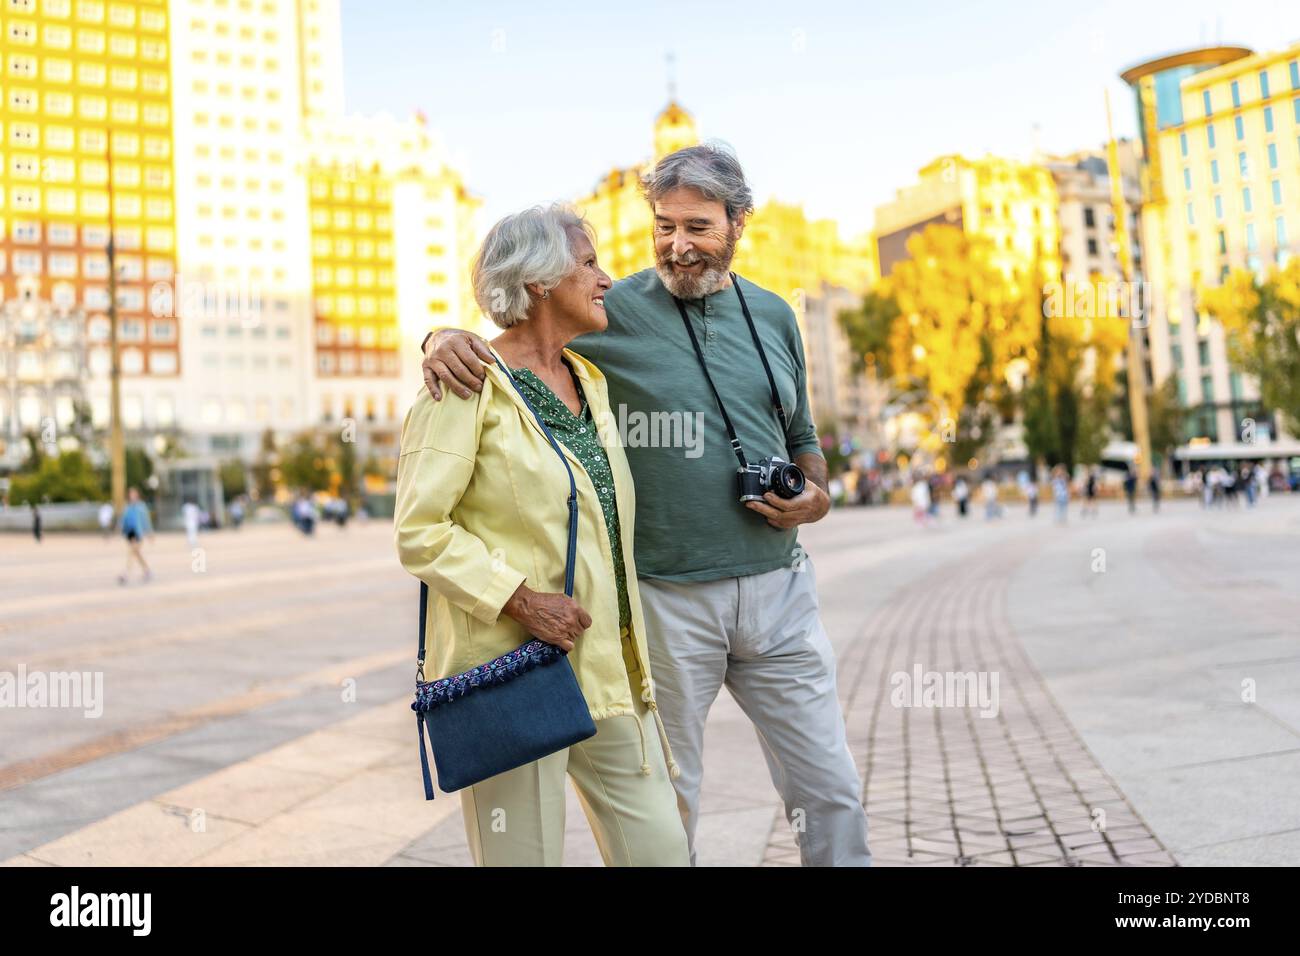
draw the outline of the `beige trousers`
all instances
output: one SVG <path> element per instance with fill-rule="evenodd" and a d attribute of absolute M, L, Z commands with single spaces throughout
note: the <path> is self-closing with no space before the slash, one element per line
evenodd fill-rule
<path fill-rule="evenodd" d="M 478 866 L 561 866 L 565 830 L 566 774 L 571 777 L 606 866 L 689 866 L 686 836 L 654 718 L 641 698 L 641 675 L 628 638 L 624 637 L 624 652 L 636 714 L 599 720 L 595 737 L 531 763 L 498 775 L 461 791 L 462 807 L 470 852 Z M 643 754 L 651 772 L 642 773 Z"/>

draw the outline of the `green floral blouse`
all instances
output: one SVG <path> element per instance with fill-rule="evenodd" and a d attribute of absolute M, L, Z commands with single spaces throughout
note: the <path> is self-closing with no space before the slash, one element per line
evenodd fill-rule
<path fill-rule="evenodd" d="M 578 458 L 595 488 L 604 517 L 613 559 L 620 613 L 620 626 L 626 628 L 630 623 L 630 608 L 625 564 L 621 546 L 621 534 L 613 478 L 607 454 L 600 441 L 594 421 L 580 383 L 575 374 L 573 381 L 581 402 L 581 408 L 577 415 L 534 373 L 526 368 L 511 368 L 511 372 L 528 398 L 553 434 Z"/>

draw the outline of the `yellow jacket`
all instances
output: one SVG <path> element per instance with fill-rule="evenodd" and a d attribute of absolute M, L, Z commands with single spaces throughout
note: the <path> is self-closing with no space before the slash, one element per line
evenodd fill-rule
<path fill-rule="evenodd" d="M 423 387 L 406 417 L 402 431 L 394 520 L 396 545 L 403 567 L 430 586 L 426 680 L 457 674 L 514 649 L 530 638 L 524 627 L 500 610 L 521 583 L 538 592 L 563 593 L 567 547 L 569 483 L 565 470 L 531 412 L 499 366 L 490 365 L 481 393 L 466 400 L 449 394 L 435 402 Z M 617 587 L 603 513 L 594 486 L 576 457 L 560 442 L 576 481 L 579 506 L 574 598 L 593 618 L 568 657 L 594 720 L 636 714 L 623 655 Z M 564 352 L 580 381 L 612 468 L 631 613 L 629 628 L 644 682 L 641 696 L 655 716 L 672 775 L 677 775 L 655 702 L 633 555 L 635 492 L 601 371 L 567 348 Z"/>

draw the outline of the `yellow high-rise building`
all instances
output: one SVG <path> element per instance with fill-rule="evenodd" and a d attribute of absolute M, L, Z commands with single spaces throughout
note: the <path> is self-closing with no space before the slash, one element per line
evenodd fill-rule
<path fill-rule="evenodd" d="M 1270 266 L 1283 264 L 1300 246 L 1300 42 L 1277 52 L 1256 54 L 1243 47 L 1212 47 L 1185 51 L 1135 66 L 1121 75 L 1135 90 L 1143 150 L 1142 227 L 1145 277 L 1151 297 L 1149 337 L 1152 378 L 1157 383 L 1175 374 L 1182 404 L 1190 410 L 1187 437 L 1199 442 L 1175 453 L 1183 462 L 1227 453 L 1267 458 L 1269 442 L 1281 432 L 1270 409 L 1262 407 L 1256 382 L 1231 366 L 1222 326 L 1196 307 L 1200 290 L 1220 283 L 1229 270 L 1245 268 L 1263 276 Z M 1240 431 L 1245 421 L 1252 423 L 1248 448 Z"/>
<path fill-rule="evenodd" d="M 1042 281 L 1060 280 L 1061 270 L 1057 186 L 1050 171 L 1042 165 L 989 156 L 973 160 L 953 154 L 939 157 L 919 171 L 919 182 L 897 191 L 896 199 L 876 209 L 875 239 L 881 276 L 889 274 L 897 262 L 907 257 L 906 240 L 931 224 L 947 224 L 961 229 L 968 235 L 988 239 L 993 263 L 1007 275 L 1030 275 L 1036 264 Z"/>
<path fill-rule="evenodd" d="M 341 418 L 384 423 L 399 422 L 412 381 L 418 380 L 418 343 L 431 325 L 461 322 L 478 312 L 464 312 L 469 294 L 470 235 L 478 203 L 447 163 L 441 145 L 419 116 L 407 122 L 383 117 L 328 117 L 308 123 L 310 220 L 317 413 L 321 422 Z"/>
<path fill-rule="evenodd" d="M 0 291 L 6 299 L 14 297 L 20 284 L 31 294 L 60 308 L 84 311 L 92 374 L 108 373 L 108 249 L 111 223 L 116 257 L 119 330 L 123 376 L 177 376 L 182 365 L 175 317 L 150 313 L 150 285 L 171 280 L 176 269 L 172 122 L 167 7 L 165 0 L 6 0 L 0 12 L 0 56 L 4 61 L 0 124 L 3 135 L 3 161 L 0 165 Z M 126 408 L 127 417 L 138 417 L 138 409 Z"/>

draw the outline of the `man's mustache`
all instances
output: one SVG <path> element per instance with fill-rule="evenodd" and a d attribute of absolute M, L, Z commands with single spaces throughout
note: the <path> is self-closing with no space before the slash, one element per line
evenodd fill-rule
<path fill-rule="evenodd" d="M 697 251 L 684 254 L 680 256 L 671 252 L 661 256 L 661 261 L 668 264 L 694 265 L 700 262 L 715 262 L 720 261 L 720 257 L 708 256 Z"/>

